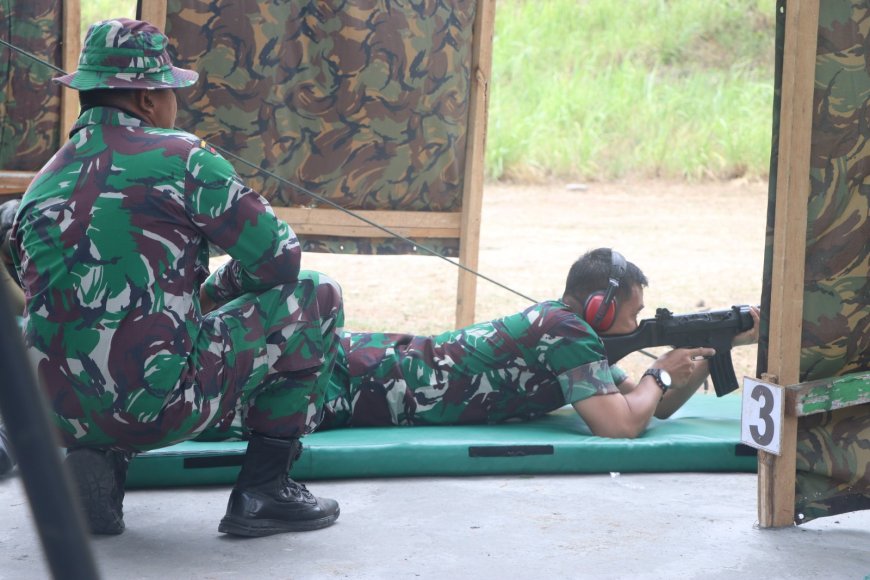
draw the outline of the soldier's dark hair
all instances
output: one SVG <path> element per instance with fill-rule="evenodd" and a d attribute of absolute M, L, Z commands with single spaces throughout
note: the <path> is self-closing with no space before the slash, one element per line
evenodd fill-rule
<path fill-rule="evenodd" d="M 133 97 L 136 91 L 142 89 L 93 89 L 95 90 L 79 91 L 79 99 L 81 110 L 85 111 L 91 108 L 99 106 L 116 106 L 126 102 Z"/>
<path fill-rule="evenodd" d="M 583 254 L 571 267 L 567 278 L 564 296 L 571 296 L 582 305 L 590 295 L 596 292 L 605 291 L 608 287 L 612 264 L 612 252 L 610 248 L 598 248 Z M 619 287 L 616 292 L 616 298 L 621 301 L 627 300 L 630 296 L 634 286 L 648 287 L 648 280 L 641 270 L 633 263 L 626 261 L 625 272 L 621 278 Z"/>

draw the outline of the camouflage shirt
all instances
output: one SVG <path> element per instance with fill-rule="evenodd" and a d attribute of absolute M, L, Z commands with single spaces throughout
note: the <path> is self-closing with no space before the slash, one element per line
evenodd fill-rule
<path fill-rule="evenodd" d="M 175 410 L 169 432 L 204 428 L 209 417 L 196 418 L 196 428 L 180 425 L 193 415 L 215 412 L 202 402 L 219 396 L 196 382 L 196 344 L 205 340 L 198 296 L 201 284 L 217 302 L 297 280 L 301 254 L 297 239 L 287 224 L 276 218 L 268 202 L 241 182 L 230 164 L 196 136 L 180 131 L 151 127 L 119 109 L 96 107 L 82 113 L 67 142 L 37 175 L 22 200 L 13 230 L 17 266 L 26 291 L 25 340 L 53 406 L 62 433 L 79 440 L 85 431 L 94 431 L 94 441 L 108 440 L 131 424 L 149 424 L 171 407 Z M 234 258 L 208 278 L 208 242 L 222 248 Z"/>
<path fill-rule="evenodd" d="M 378 333 L 346 333 L 342 341 L 344 356 L 340 355 L 327 396 L 325 420 L 321 428 L 350 425 L 459 424 L 498 422 L 513 418 L 527 419 L 595 395 L 614 393 L 626 376 L 620 369 L 608 365 L 603 344 L 589 325 L 560 301 L 547 301 L 532 306 L 520 313 L 431 337 Z"/>

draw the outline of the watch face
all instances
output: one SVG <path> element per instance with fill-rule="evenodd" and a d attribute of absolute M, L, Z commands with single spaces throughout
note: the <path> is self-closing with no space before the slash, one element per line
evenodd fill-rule
<path fill-rule="evenodd" d="M 666 387 L 670 387 L 672 383 L 671 375 L 665 370 L 660 370 L 659 376 L 660 380 Z"/>

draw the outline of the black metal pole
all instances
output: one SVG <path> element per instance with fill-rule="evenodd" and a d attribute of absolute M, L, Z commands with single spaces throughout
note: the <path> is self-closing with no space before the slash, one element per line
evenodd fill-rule
<path fill-rule="evenodd" d="M 59 447 L 53 425 L 50 421 L 44 397 L 36 381 L 21 338 L 21 332 L 8 304 L 7 288 L 0 286 L 0 359 L 3 381 L 0 391 L 0 411 L 14 452 L 47 560 L 53 577 L 75 580 L 91 580 L 99 577 L 90 546 L 88 533 L 70 481 L 61 463 Z"/>

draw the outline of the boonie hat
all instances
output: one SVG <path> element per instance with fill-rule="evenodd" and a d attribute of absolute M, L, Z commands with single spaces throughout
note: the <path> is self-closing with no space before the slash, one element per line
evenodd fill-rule
<path fill-rule="evenodd" d="M 121 18 L 94 23 L 90 26 L 83 44 L 77 71 L 54 79 L 58 83 L 82 91 L 98 89 L 154 89 L 179 88 L 192 85 L 198 78 L 198 72 L 173 67 L 166 49 L 168 39 L 158 28 L 147 22 Z"/>

